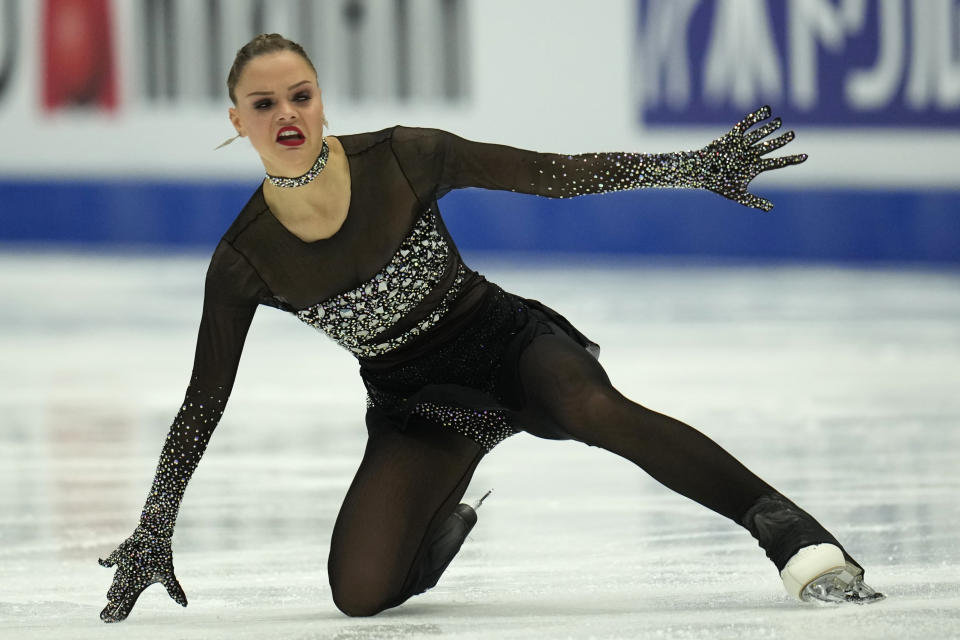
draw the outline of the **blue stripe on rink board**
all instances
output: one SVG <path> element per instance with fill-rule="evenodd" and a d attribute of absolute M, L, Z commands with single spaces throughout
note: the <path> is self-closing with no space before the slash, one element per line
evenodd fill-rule
<path fill-rule="evenodd" d="M 456 241 L 463 249 L 552 253 L 603 253 L 643 256 L 656 255 L 780 260 L 883 261 L 960 264 L 960 190 L 884 190 L 816 189 L 766 190 L 761 187 L 756 191 L 774 201 L 777 207 L 769 214 L 749 210 L 705 192 L 653 190 L 560 200 L 474 189 L 453 192 L 440 201 L 444 217 Z M 211 249 L 255 188 L 257 182 L 25 181 L 0 180 L 0 200 L 3 204 L 0 242 L 54 245 L 96 249 L 121 248 L 125 245 L 152 245 L 162 249 Z"/>

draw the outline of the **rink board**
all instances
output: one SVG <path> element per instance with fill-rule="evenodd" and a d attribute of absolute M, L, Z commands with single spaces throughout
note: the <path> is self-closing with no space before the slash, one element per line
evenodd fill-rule
<path fill-rule="evenodd" d="M 441 200 L 441 209 L 457 243 L 466 250 L 554 253 L 607 253 L 644 256 L 687 256 L 785 260 L 960 263 L 960 191 L 929 189 L 869 190 L 842 188 L 828 189 L 766 190 L 759 188 L 754 191 L 775 202 L 775 210 L 769 214 L 747 209 L 707 192 L 653 190 L 560 200 L 475 189 L 453 192 Z M 101 249 L 143 244 L 166 249 L 211 249 L 256 187 L 256 182 L 32 181 L 0 181 L 0 198 L 9 212 L 0 231 L 0 242 L 63 245 Z"/>

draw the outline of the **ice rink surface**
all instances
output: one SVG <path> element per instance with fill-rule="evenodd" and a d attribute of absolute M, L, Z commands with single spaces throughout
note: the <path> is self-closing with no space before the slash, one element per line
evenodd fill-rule
<path fill-rule="evenodd" d="M 373 619 L 346 619 L 331 602 L 325 567 L 332 523 L 364 446 L 364 393 L 351 356 L 292 317 L 266 307 L 257 312 L 230 405 L 187 492 L 174 542 L 176 570 L 191 604 L 182 610 L 156 585 L 145 593 L 127 622 L 106 627 L 98 618 L 113 572 L 96 564 L 133 530 L 165 435 L 189 379 L 206 261 L 200 257 L 104 256 L 0 252 L 0 638 L 254 638 L 317 639 L 418 638 L 948 638 L 960 636 L 960 275 L 957 271 L 730 265 L 600 264 L 579 256 L 550 265 L 478 257 L 467 261 L 506 288 L 556 307 L 603 347 L 601 358 L 617 388 L 639 402 L 699 427 L 828 526 L 867 569 L 867 580 L 889 598 L 869 607 L 818 607 L 789 601 L 774 569 L 745 530 L 664 489 L 631 464 L 582 445 L 514 435 L 480 465 L 467 498 L 493 490 L 464 549 L 435 589 Z"/>

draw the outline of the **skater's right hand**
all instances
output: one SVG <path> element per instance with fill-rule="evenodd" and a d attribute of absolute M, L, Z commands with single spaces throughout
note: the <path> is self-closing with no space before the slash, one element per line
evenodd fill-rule
<path fill-rule="evenodd" d="M 107 593 L 108 604 L 99 615 L 104 622 L 120 622 L 128 616 L 141 593 L 150 585 L 159 582 L 164 586 L 171 598 L 182 606 L 187 607 L 187 599 L 174 573 L 171 544 L 170 539 L 154 535 L 138 527 L 135 532 L 105 559 L 100 559 L 99 563 L 105 567 L 117 567 L 112 585 Z"/>

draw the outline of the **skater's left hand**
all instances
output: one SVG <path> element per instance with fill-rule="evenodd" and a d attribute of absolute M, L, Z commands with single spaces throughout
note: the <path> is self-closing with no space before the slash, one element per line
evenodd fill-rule
<path fill-rule="evenodd" d="M 749 193 L 747 189 L 750 182 L 761 172 L 801 163 L 807 159 L 807 154 L 801 154 L 771 158 L 762 158 L 762 156 L 785 145 L 794 139 L 795 135 L 791 130 L 773 139 L 763 140 L 781 127 L 781 118 L 776 118 L 764 125 L 747 132 L 754 125 L 770 117 L 771 111 L 769 106 L 764 106 L 737 123 L 728 133 L 712 142 L 698 152 L 705 188 L 745 206 L 770 211 L 774 206 L 770 201 Z"/>
<path fill-rule="evenodd" d="M 117 567 L 112 586 L 107 593 L 108 604 L 99 615 L 104 622 L 118 622 L 127 618 L 140 595 L 147 587 L 158 582 L 163 585 L 172 599 L 182 606 L 187 607 L 186 596 L 175 575 L 172 558 L 171 540 L 165 537 L 154 535 L 140 527 L 105 559 L 100 559 L 99 563 L 105 567 Z"/>

